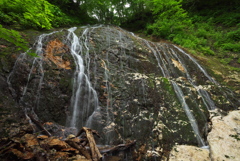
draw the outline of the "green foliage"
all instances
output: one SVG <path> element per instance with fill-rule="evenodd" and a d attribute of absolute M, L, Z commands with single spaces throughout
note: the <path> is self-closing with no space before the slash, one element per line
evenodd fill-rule
<path fill-rule="evenodd" d="M 51 22 L 53 18 L 52 10 L 53 6 L 51 4 L 44 0 L 33 1 L 31 0 L 3 0 L 2 3 L 0 10 L 2 11 L 1 18 L 2 23 L 7 24 L 16 24 L 17 22 L 21 25 L 28 27 L 38 28 L 49 29 L 52 27 Z M 13 18 L 9 21 L 8 17 L 9 17 Z"/>
<path fill-rule="evenodd" d="M 149 24 L 147 28 L 148 29 L 148 33 L 158 36 L 165 39 L 169 39 L 171 40 L 178 34 L 182 33 L 192 24 L 190 19 L 189 19 L 187 14 L 185 10 L 181 8 L 181 1 L 173 0 L 152 0 L 148 2 L 151 7 L 152 5 L 152 11 L 155 16 L 155 21 L 153 24 Z"/>
<path fill-rule="evenodd" d="M 144 0 L 104 0 L 106 1 L 93 0 L 89 1 L 85 0 L 79 0 L 78 3 L 81 4 L 80 7 L 81 10 L 86 10 L 86 11 L 90 17 L 95 18 L 98 22 L 99 23 L 120 25 L 124 23 L 124 22 L 131 21 L 135 18 L 136 13 L 140 13 L 149 10 L 145 7 L 144 3 L 145 4 Z"/>
<path fill-rule="evenodd" d="M 0 0 L 0 23 L 4 25 L 24 28 L 45 29 L 49 29 L 53 27 L 61 27 L 85 23 L 86 24 L 99 23 L 121 25 L 127 28 L 143 31 L 156 37 L 169 40 L 184 47 L 189 49 L 192 53 L 200 53 L 206 55 L 216 55 L 222 59 L 223 63 L 229 64 L 226 59 L 228 52 L 234 52 L 236 53 L 240 51 L 240 33 L 239 24 L 240 14 L 239 15 L 240 5 L 238 0 L 227 1 L 223 0 L 214 0 L 210 1 L 204 0 L 201 1 L 189 0 L 108 0 L 103 1 L 97 0 L 61 0 L 40 0 L 36 1 L 28 0 Z M 13 44 L 21 41 L 14 42 L 11 40 Z M 19 46 L 22 44 L 15 44 Z M 6 33 L 4 37 L 6 38 Z"/>
<path fill-rule="evenodd" d="M 50 29 L 53 27 L 57 27 L 72 24 L 80 21 L 77 21 L 72 19 L 61 11 L 58 7 L 51 4 L 46 0 L 40 0 L 36 1 L 28 0 L 2 0 L 0 3 L 0 20 L 1 24 L 10 25 L 21 25 L 19 26 L 24 28 L 45 29 Z"/>
<path fill-rule="evenodd" d="M 11 29 L 12 30 L 7 29 L 2 27 L 2 25 L 0 25 L 0 39 L 3 39 L 11 43 L 12 43 L 18 47 L 17 50 L 22 50 L 26 51 L 28 48 L 27 43 L 22 37 L 19 32 L 16 31 Z"/>
<path fill-rule="evenodd" d="M 223 58 L 222 62 L 229 65 L 229 61 L 224 58 L 228 58 L 227 53 L 230 52 L 239 52 L 240 50 L 239 44 L 240 38 L 240 31 L 239 27 L 232 27 L 235 26 L 240 26 L 239 21 L 240 17 L 239 10 L 239 1 L 235 0 L 229 2 L 222 0 L 218 1 L 216 0 L 210 1 L 202 0 L 204 1 L 184 0 L 151 0 L 145 3 L 151 8 L 154 17 L 154 23 L 149 23 L 145 33 L 169 40 L 184 47 L 189 49 L 192 53 L 200 53 L 206 55 L 216 55 Z M 228 10 L 230 12 L 225 12 Z M 233 26 L 230 28 L 228 27 Z"/>
<path fill-rule="evenodd" d="M 95 5 L 96 0 L 86 1 L 88 0 L 76 0 L 76 2 L 75 2 L 72 0 L 60 0 L 62 1 L 56 0 L 46 0 L 54 6 L 53 11 L 54 17 L 53 24 L 52 22 L 53 27 L 68 26 L 83 24 L 83 23 L 88 24 L 92 24 L 96 22 L 96 20 L 95 19 L 90 17 L 88 13 L 90 13 L 92 8 L 91 3 Z"/>
<path fill-rule="evenodd" d="M 231 31 L 227 33 L 227 38 L 228 38 L 234 41 L 240 41 L 240 28 L 234 31 Z"/>
<path fill-rule="evenodd" d="M 203 19 L 199 21 L 206 21 L 210 18 L 212 18 L 214 23 L 217 24 L 224 25 L 222 26 L 229 27 L 234 26 L 238 23 L 239 23 L 240 16 L 239 12 L 240 6 L 240 1 L 238 0 L 232 0 L 228 1 L 224 0 L 210 0 L 212 1 L 206 0 L 183 0 L 182 5 L 183 3 L 183 8 L 187 10 L 195 15 L 201 16 L 202 18 Z"/>
<path fill-rule="evenodd" d="M 240 57 L 237 61 L 240 65 Z"/>
<path fill-rule="evenodd" d="M 220 62 L 225 65 L 229 64 L 232 60 L 232 58 L 223 58 L 225 59 L 221 59 Z"/>
<path fill-rule="evenodd" d="M 12 44 L 14 44 L 17 48 L 15 49 L 19 51 L 23 51 L 25 52 L 29 49 L 28 44 L 22 37 L 20 33 L 18 31 L 11 29 L 7 29 L 3 27 L 2 26 L 1 24 L 0 27 L 0 41 L 1 39 L 6 41 Z M 28 55 L 33 57 L 37 57 L 39 56 L 35 53 L 31 52 L 27 52 Z M 7 54 L 1 53 L 0 52 L 0 56 L 6 55 Z"/>
<path fill-rule="evenodd" d="M 51 23 L 52 25 L 52 27 L 60 27 L 69 26 L 77 24 L 80 24 L 81 23 L 80 19 L 78 19 L 74 17 L 72 17 L 62 12 L 60 8 L 56 6 L 55 5 L 52 9 L 52 12 L 54 16 L 54 18 Z"/>
<path fill-rule="evenodd" d="M 228 136 L 232 137 L 238 141 L 240 141 L 240 139 L 239 135 L 230 135 Z M 225 154 L 225 156 L 226 156 L 226 155 Z"/>
<path fill-rule="evenodd" d="M 222 43 L 222 47 L 225 51 L 226 50 L 234 52 L 240 52 L 240 43 L 224 43 L 223 45 Z"/>

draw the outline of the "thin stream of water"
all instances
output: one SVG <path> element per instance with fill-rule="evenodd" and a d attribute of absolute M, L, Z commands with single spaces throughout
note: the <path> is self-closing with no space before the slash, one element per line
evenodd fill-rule
<path fill-rule="evenodd" d="M 71 117 L 70 122 L 68 126 L 75 127 L 81 127 L 85 125 L 86 123 L 90 121 L 91 120 L 84 120 L 83 118 L 89 115 L 89 107 L 94 105 L 94 109 L 97 109 L 98 105 L 98 99 L 97 94 L 93 87 L 92 86 L 88 76 L 85 73 L 85 69 L 84 62 L 82 56 L 82 55 L 86 54 L 88 58 L 86 59 L 89 60 L 89 51 L 88 47 L 86 43 L 88 41 L 87 40 L 83 38 L 87 36 L 83 36 L 88 30 L 88 28 L 83 31 L 82 37 L 78 38 L 76 34 L 73 32 L 77 29 L 76 27 L 68 29 L 69 33 L 67 37 L 68 39 L 71 43 L 71 53 L 74 59 L 76 66 L 74 77 L 73 88 L 73 94 L 71 99 L 71 103 L 72 113 L 70 116 Z M 86 94 L 84 93 L 88 93 L 88 99 L 86 100 L 82 100 L 82 97 Z M 90 98 L 93 97 L 94 101 L 93 105 L 90 104 Z M 80 39 L 84 39 L 84 43 L 83 45 L 79 40 Z M 84 45 L 87 50 L 83 50 L 83 46 Z"/>
<path fill-rule="evenodd" d="M 104 111 L 106 115 L 105 125 L 109 127 L 114 124 L 113 107 L 113 93 L 114 89 L 112 82 L 114 79 L 111 74 L 110 68 L 113 66 L 111 60 L 112 52 L 116 52 L 110 48 L 112 44 L 117 45 L 116 53 L 114 53 L 119 62 L 119 69 L 121 73 L 121 78 L 120 82 L 124 85 L 127 80 L 125 70 L 128 57 L 126 53 L 129 45 L 125 42 L 123 33 L 117 30 L 119 36 L 113 37 L 109 34 L 102 37 L 105 38 L 107 48 L 103 57 L 97 57 L 97 51 L 91 51 L 92 47 L 90 43 L 92 39 L 91 34 L 92 32 L 102 26 L 96 26 L 94 27 L 83 27 L 80 36 L 75 34 L 77 27 L 69 28 L 66 42 L 69 44 L 70 52 L 75 64 L 75 69 L 73 79 L 71 102 L 71 110 L 68 119 L 67 126 L 78 128 L 81 127 L 86 126 L 91 128 L 94 116 L 102 111 Z M 197 121 L 194 116 L 194 115 L 186 101 L 183 91 L 185 92 L 184 88 L 177 83 L 177 79 L 180 77 L 186 77 L 189 86 L 195 88 L 203 103 L 209 111 L 215 109 L 216 107 L 209 94 L 205 89 L 198 86 L 194 80 L 194 76 L 188 71 L 187 66 L 184 62 L 185 59 L 181 55 L 193 62 L 194 66 L 199 69 L 208 80 L 217 86 L 219 84 L 211 77 L 208 74 L 197 61 L 178 47 L 173 45 L 173 48 L 165 44 L 155 43 L 142 39 L 130 33 L 126 32 L 141 41 L 143 47 L 152 52 L 155 57 L 159 73 L 163 73 L 161 76 L 166 78 L 170 81 L 176 95 L 176 98 L 181 105 L 190 123 L 194 133 L 200 146 L 206 146 L 205 142 L 200 133 Z M 21 100 L 23 100 L 24 96 L 28 90 L 29 82 L 36 67 L 39 78 L 37 84 L 35 105 L 38 109 L 41 94 L 41 90 L 44 79 L 44 71 L 42 62 L 43 60 L 45 38 L 56 32 L 48 34 L 44 34 L 39 37 L 36 43 L 36 53 L 40 56 L 37 58 L 33 58 L 32 65 L 29 72 L 26 85 L 24 87 Z M 103 79 L 105 88 L 103 93 L 106 97 L 106 107 L 101 108 L 99 105 L 98 95 L 94 87 L 99 82 L 90 77 L 93 75 L 97 75 L 97 69 L 93 67 L 99 59 L 101 62 L 101 68 L 103 68 Z M 147 104 L 146 89 L 149 87 L 143 78 L 141 81 L 139 92 L 142 96 L 143 102 Z M 179 63 L 182 68 L 182 71 L 175 71 L 176 67 L 174 65 L 173 60 Z M 19 61 L 25 60 L 26 53 L 19 57 Z M 12 72 L 8 78 L 8 83 L 11 84 Z M 114 32 L 109 26 L 107 29 L 109 33 Z M 123 127 L 125 127 L 125 118 L 123 118 Z M 125 102 L 126 107 L 129 101 L 129 100 Z M 94 57 L 89 54 L 95 53 Z M 110 138 L 108 138 L 108 143 L 110 142 Z M 94 69 L 94 73 L 90 70 Z M 113 43 L 110 41 L 117 41 Z"/>

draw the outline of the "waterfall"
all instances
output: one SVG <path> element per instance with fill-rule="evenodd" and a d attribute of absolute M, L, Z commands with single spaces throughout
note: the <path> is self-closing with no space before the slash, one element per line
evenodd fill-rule
<path fill-rule="evenodd" d="M 185 97 L 181 89 L 177 83 L 171 78 L 174 77 L 180 77 L 180 75 L 176 74 L 173 68 L 172 63 L 170 59 L 173 58 L 177 60 L 180 64 L 182 68 L 182 71 L 191 85 L 195 88 L 208 110 L 213 110 L 216 108 L 214 103 L 208 93 L 208 92 L 201 88 L 200 90 L 191 77 L 185 65 L 174 51 L 173 49 L 168 47 L 169 46 L 163 47 L 165 46 L 159 43 L 158 45 L 138 37 L 133 34 L 131 34 L 135 37 L 143 41 L 152 52 L 157 60 L 158 66 L 161 70 L 163 77 L 165 77 L 171 79 L 171 83 L 173 87 L 178 99 L 182 106 L 188 118 L 194 132 L 198 141 L 199 146 L 203 147 L 206 146 L 205 142 L 201 136 L 197 122 L 184 98 Z M 207 78 L 209 81 L 217 85 L 219 85 L 213 78 L 209 76 L 207 72 L 202 68 L 200 64 L 197 63 L 197 61 L 178 47 L 174 45 L 172 46 L 177 49 L 181 54 L 183 54 L 189 58 L 196 66 Z M 166 51 L 166 50 L 170 50 L 171 51 Z"/>
<path fill-rule="evenodd" d="M 204 129 L 207 122 L 208 112 L 217 108 L 219 104 L 211 98 L 217 99 L 214 89 L 220 86 L 194 58 L 177 46 L 167 43 L 160 42 L 156 43 L 148 41 L 139 37 L 120 28 L 108 26 L 100 26 L 86 27 L 75 27 L 68 29 L 39 36 L 34 45 L 28 52 L 34 51 L 39 57 L 29 57 L 26 53 L 19 56 L 15 64 L 14 69 L 9 75 L 8 82 L 11 89 L 15 90 L 21 95 L 19 101 L 24 108 L 31 109 L 33 113 L 37 110 L 40 119 L 55 121 L 60 124 L 79 129 L 84 126 L 97 130 L 104 136 L 100 139 L 102 144 L 122 143 L 126 139 L 141 138 L 138 140 L 151 140 L 153 149 L 159 143 L 170 146 L 176 143 L 197 145 L 202 146 L 206 146 L 204 138 L 206 133 Z M 14 84 L 18 83 L 14 75 L 21 76 L 21 69 L 25 78 L 21 78 L 19 90 Z M 69 66 L 62 67 L 61 62 L 65 61 Z M 50 57 L 49 57 L 48 48 L 52 48 Z M 55 47 L 50 45 L 54 42 L 58 43 Z M 46 116 L 50 112 L 53 117 Z M 53 58 L 62 61 L 56 62 Z M 178 139 L 177 132 L 181 133 Z"/>
<path fill-rule="evenodd" d="M 184 70 L 186 73 L 187 78 L 191 84 L 197 91 L 208 110 L 214 110 L 216 108 L 214 103 L 209 95 L 206 90 L 202 89 L 198 89 L 200 88 L 195 84 L 188 71 L 187 70 L 186 66 L 184 64 L 178 56 L 173 50 L 172 48 L 171 51 L 175 58 L 180 62 L 184 69 Z M 189 57 L 199 68 L 210 81 L 215 83 L 216 85 L 217 83 L 213 78 L 209 76 L 206 72 L 200 65 L 200 64 L 197 63 L 196 60 L 191 57 L 182 50 L 178 48 L 177 49 L 182 53 L 183 53 Z"/>
<path fill-rule="evenodd" d="M 179 100 L 189 120 L 193 130 L 195 134 L 199 144 L 201 147 L 206 146 L 203 139 L 202 138 L 200 134 L 196 119 L 194 117 L 187 104 L 185 100 L 184 95 L 182 91 L 179 86 L 178 86 L 176 82 L 172 81 L 172 84 Z"/>
<path fill-rule="evenodd" d="M 78 39 L 77 35 L 73 32 L 78 28 L 74 27 L 68 30 L 69 32 L 67 38 L 71 43 L 71 53 L 74 59 L 76 67 L 74 75 L 73 86 L 73 92 L 71 100 L 71 106 L 72 112 L 70 116 L 70 123 L 68 123 L 68 126 L 74 127 L 78 128 L 84 126 L 88 121 L 88 125 L 90 125 L 91 120 L 84 119 L 84 117 L 88 117 L 89 115 L 89 109 L 92 105 L 94 110 L 98 108 L 98 100 L 97 93 L 92 86 L 90 81 L 89 78 L 89 67 L 90 61 L 89 54 L 89 50 L 87 42 L 88 37 L 87 35 L 89 28 L 84 29 L 82 36 Z M 84 54 L 85 55 L 85 59 L 87 63 L 87 75 L 85 72 L 85 67 L 83 59 Z M 94 103 L 90 103 L 91 97 L 95 98 L 94 99 Z M 87 98 L 84 97 L 87 95 Z"/>
<path fill-rule="evenodd" d="M 29 111 L 30 109 L 32 113 L 34 113 L 34 108 L 38 108 L 39 106 L 39 101 L 41 93 L 41 87 L 43 82 L 44 76 L 43 59 L 43 55 L 44 51 L 43 47 L 43 43 L 47 37 L 55 33 L 59 32 L 60 31 L 55 31 L 48 34 L 43 34 L 39 36 L 37 40 L 34 44 L 33 46 L 36 46 L 36 50 L 35 52 L 37 56 L 38 57 L 33 57 L 29 58 L 29 57 L 27 54 L 31 52 L 32 48 L 31 48 L 24 53 L 20 54 L 16 61 L 12 71 L 9 75 L 7 79 L 8 84 L 11 88 L 11 81 L 13 78 L 17 68 L 19 64 L 26 62 L 30 59 L 32 63 L 31 62 L 31 67 L 29 73 L 28 72 L 27 82 L 25 86 L 23 88 L 21 96 L 19 102 L 22 105 L 20 106 L 25 106 L 24 111 Z M 26 109 L 26 106 L 24 101 L 25 97 L 29 84 L 31 77 L 34 77 L 33 70 L 36 70 L 37 72 L 40 76 L 37 87 L 36 92 L 36 98 L 33 106 L 29 109 Z"/>
<path fill-rule="evenodd" d="M 174 45 L 175 48 L 179 50 L 182 54 L 186 55 L 189 59 L 193 61 L 201 71 L 208 79 L 209 80 L 213 83 L 217 85 L 219 85 L 212 77 L 208 75 L 208 74 L 198 62 L 197 64 L 197 61 L 192 57 L 188 54 L 178 47 Z"/>

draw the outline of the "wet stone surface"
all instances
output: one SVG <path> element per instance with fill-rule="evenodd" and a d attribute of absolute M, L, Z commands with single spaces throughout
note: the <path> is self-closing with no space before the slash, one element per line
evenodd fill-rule
<path fill-rule="evenodd" d="M 116 27 L 105 26 L 71 29 L 43 35 L 38 38 L 31 50 L 40 55 L 35 59 L 24 54 L 20 55 L 5 77 L 0 76 L 1 82 L 0 86 L 7 86 L 11 89 L 7 96 L 14 100 L 12 104 L 16 104 L 17 108 L 22 110 L 23 115 L 34 114 L 41 122 L 53 122 L 60 125 L 62 130 L 66 124 L 67 127 L 74 125 L 76 129 L 87 126 L 100 132 L 104 136 L 96 141 L 100 144 L 120 144 L 128 140 L 137 140 L 137 148 L 140 152 L 142 145 L 146 145 L 146 149 L 151 150 L 158 159 L 166 155 L 176 143 L 200 146 L 205 143 L 209 127 L 209 110 L 219 108 L 224 113 L 239 106 L 239 97 L 230 91 L 223 88 L 213 79 L 195 59 L 178 47 L 168 43 L 153 43 L 142 39 L 128 32 Z M 150 156 L 150 152 L 144 151 L 143 157 Z M 4 64 L 1 64 L 1 70 L 5 69 Z M 55 128 L 50 126 L 52 130 L 53 133 Z M 7 99 L 2 98 L 2 102 Z M 9 84 L 5 83 L 9 80 Z"/>

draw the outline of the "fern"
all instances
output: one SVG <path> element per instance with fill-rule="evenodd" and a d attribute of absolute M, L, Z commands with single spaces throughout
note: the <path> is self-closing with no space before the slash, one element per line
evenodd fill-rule
<path fill-rule="evenodd" d="M 48 29 L 52 28 L 52 24 L 51 23 L 53 19 L 54 15 L 53 12 L 55 7 L 45 0 L 31 1 L 33 0 L 2 0 L 0 8 L 0 15 L 2 23 L 9 24 L 14 24 L 15 22 L 19 22 L 21 26 L 37 28 Z"/>
<path fill-rule="evenodd" d="M 171 0 L 151 0 L 148 5 L 152 5 L 152 11 L 154 15 L 155 13 L 155 23 L 148 25 L 148 30 L 150 30 L 154 36 L 155 35 L 156 35 L 162 38 L 168 39 L 172 40 L 177 34 L 184 32 L 185 29 L 192 25 L 192 23 L 187 14 L 185 10 L 181 8 L 181 1 Z"/>
<path fill-rule="evenodd" d="M 11 29 L 12 30 L 7 29 L 2 27 L 2 25 L 0 25 L 0 39 L 3 39 L 17 46 L 18 47 L 17 50 L 21 50 L 26 51 L 28 49 L 27 42 L 23 39 L 22 38 L 19 32 Z"/>

